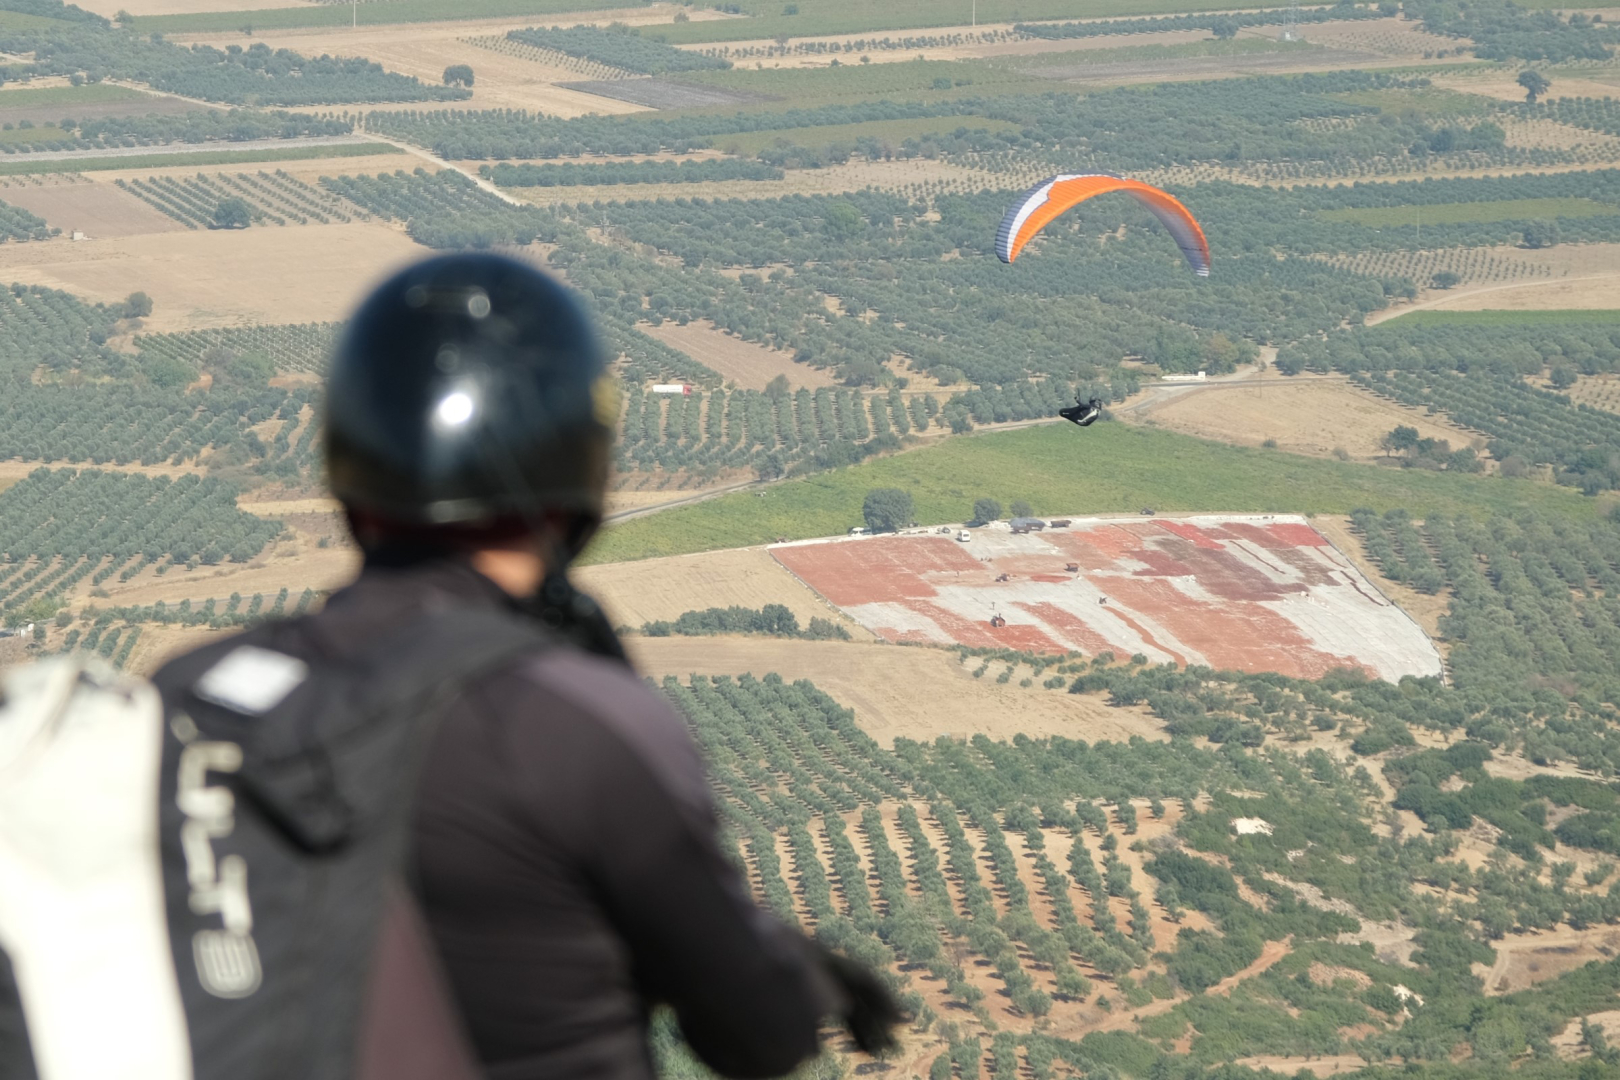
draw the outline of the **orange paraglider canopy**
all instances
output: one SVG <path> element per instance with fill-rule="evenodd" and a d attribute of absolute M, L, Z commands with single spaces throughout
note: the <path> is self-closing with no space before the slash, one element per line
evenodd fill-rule
<path fill-rule="evenodd" d="M 1142 182 L 1110 174 L 1060 175 L 1047 179 L 1024 194 L 1008 211 L 998 232 L 996 247 L 998 257 L 1005 263 L 1013 262 L 1027 243 L 1049 223 L 1077 204 L 1098 195 L 1116 192 L 1127 193 L 1148 208 L 1174 237 L 1196 274 L 1208 277 L 1211 261 L 1210 250 L 1202 228 L 1183 204 L 1165 191 Z"/>

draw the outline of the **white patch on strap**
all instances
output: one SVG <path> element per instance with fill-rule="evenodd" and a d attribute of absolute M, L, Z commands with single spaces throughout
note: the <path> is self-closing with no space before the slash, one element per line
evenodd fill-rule
<path fill-rule="evenodd" d="M 281 703 L 308 675 L 307 665 L 298 659 L 275 651 L 243 645 L 230 652 L 199 679 L 194 688 L 200 698 L 250 716 L 262 715 Z"/>

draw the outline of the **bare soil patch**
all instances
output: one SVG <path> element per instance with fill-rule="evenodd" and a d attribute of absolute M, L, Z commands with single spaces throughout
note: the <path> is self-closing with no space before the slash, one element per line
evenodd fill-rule
<path fill-rule="evenodd" d="M 645 621 L 672 620 L 688 610 L 736 605 L 756 609 L 766 604 L 781 604 L 793 611 L 803 626 L 814 616 L 843 623 L 857 638 L 870 639 L 866 632 L 848 621 L 779 565 L 764 548 L 755 547 L 622 563 L 585 566 L 574 572 L 575 580 L 604 606 L 615 624 L 639 628 Z"/>
<path fill-rule="evenodd" d="M 110 183 L 49 179 L 40 184 L 15 180 L 0 187 L 0 200 L 32 212 L 70 237 L 75 232 L 82 232 L 89 238 L 112 238 L 185 231 L 185 226 Z"/>
<path fill-rule="evenodd" d="M 1070 694 L 974 679 L 956 661 L 955 653 L 935 649 L 858 643 L 820 642 L 729 636 L 698 638 L 632 638 L 628 643 L 633 660 L 648 675 L 776 673 L 789 680 L 806 678 L 856 712 L 857 723 L 885 746 L 899 735 L 928 742 L 941 735 L 963 739 L 979 732 L 1001 740 L 1021 734 L 1034 738 L 1056 735 L 1093 741 L 1126 741 L 1133 735 L 1160 741 L 1167 739 L 1160 724 L 1141 707 L 1111 708 L 1101 696 Z"/>
<path fill-rule="evenodd" d="M 1584 1044 L 1581 1035 L 1583 1020 L 1588 1021 L 1603 1031 L 1611 1043 L 1620 1038 L 1620 1010 L 1608 1010 L 1573 1018 L 1562 1032 L 1550 1039 L 1558 1057 L 1568 1060 L 1586 1057 L 1591 1054 Z"/>
<path fill-rule="evenodd" d="M 1225 387 L 1217 384 L 1165 396 L 1165 400 L 1128 415 L 1129 419 L 1200 437 L 1240 445 L 1257 446 L 1272 438 L 1280 450 L 1316 457 L 1330 457 L 1340 448 L 1355 460 L 1370 461 L 1381 457 L 1378 440 L 1397 425 L 1415 426 L 1423 437 L 1447 439 L 1454 447 L 1467 446 L 1477 436 L 1418 410 L 1393 404 L 1339 379 L 1286 380 L 1280 377 L 1262 384 Z"/>
<path fill-rule="evenodd" d="M 657 326 L 643 327 L 647 334 L 683 352 L 743 388 L 761 390 L 776 376 L 784 374 L 795 388 L 802 386 L 813 389 L 838 385 L 830 372 L 795 362 L 788 353 L 771 349 L 727 335 L 707 319 L 682 325 L 667 321 Z"/>
<path fill-rule="evenodd" d="M 88 300 L 114 303 L 138 289 L 154 298 L 155 314 L 145 321 L 149 332 L 261 323 L 343 320 L 375 282 L 397 267 L 420 258 L 424 252 L 399 230 L 379 222 L 340 225 L 255 228 L 239 232 L 188 231 L 127 237 L 0 246 L 0 277 L 62 289 Z"/>
<path fill-rule="evenodd" d="M 1497 961 L 1487 972 L 1482 965 L 1474 965 L 1475 973 L 1483 975 L 1486 995 L 1513 993 L 1566 973 L 1591 962 L 1612 959 L 1620 950 L 1620 931 L 1613 927 L 1602 926 L 1579 930 L 1565 928 L 1508 935 L 1492 944 L 1497 954 Z"/>
<path fill-rule="evenodd" d="M 150 568 L 124 584 L 111 579 L 102 586 L 111 596 L 92 601 L 100 606 L 149 605 L 160 600 L 172 604 L 184 599 L 222 599 L 237 591 L 247 598 L 258 592 L 272 598 L 286 587 L 294 601 L 307 588 L 320 592 L 335 589 L 353 579 L 359 568 L 359 553 L 351 548 L 335 546 L 323 549 L 297 535 L 278 542 L 270 552 L 246 564 L 228 564 L 189 571 L 177 567 L 158 577 Z"/>
<path fill-rule="evenodd" d="M 1434 299 L 1418 303 L 1417 308 L 1441 311 L 1611 309 L 1620 308 L 1620 269 L 1609 272 L 1545 280 L 1517 282 L 1455 292 L 1450 295 L 1432 294 Z"/>

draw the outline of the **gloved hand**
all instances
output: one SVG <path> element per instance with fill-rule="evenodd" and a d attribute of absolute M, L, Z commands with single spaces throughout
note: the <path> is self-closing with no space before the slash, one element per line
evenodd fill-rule
<path fill-rule="evenodd" d="M 821 954 L 824 968 L 842 992 L 843 1000 L 841 1015 L 859 1048 L 865 1053 L 877 1055 L 898 1045 L 894 1030 L 909 1018 L 882 978 L 864 965 L 823 948 Z"/>

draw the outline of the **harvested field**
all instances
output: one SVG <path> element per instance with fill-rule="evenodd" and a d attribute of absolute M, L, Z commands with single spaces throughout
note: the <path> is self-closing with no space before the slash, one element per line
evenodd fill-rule
<path fill-rule="evenodd" d="M 755 104 L 768 99 L 756 94 L 699 85 L 663 78 L 633 78 L 561 83 L 560 88 L 629 103 L 651 109 L 673 109 Z"/>
<path fill-rule="evenodd" d="M 44 178 L 38 183 L 15 179 L 0 182 L 0 200 L 30 211 L 70 236 L 77 230 L 91 238 L 113 238 L 182 231 L 183 225 L 112 184 L 88 181 L 68 175 Z"/>
<path fill-rule="evenodd" d="M 576 581 L 604 606 L 615 624 L 638 628 L 647 621 L 672 620 L 689 610 L 711 607 L 739 606 L 757 609 L 767 604 L 781 604 L 792 610 L 803 626 L 814 616 L 844 622 L 838 612 L 784 569 L 764 548 L 755 547 L 625 563 L 588 566 L 575 572 Z M 856 637 L 868 637 L 859 627 L 850 626 Z"/>
<path fill-rule="evenodd" d="M 1058 735 L 1090 741 L 1126 741 L 1133 736 L 1164 741 L 1163 726 L 1142 707 L 1113 708 L 1101 697 L 976 680 L 949 651 L 876 644 L 801 641 L 731 636 L 696 638 L 631 638 L 627 644 L 639 670 L 652 677 L 776 672 L 789 681 L 804 677 L 854 711 L 862 729 L 886 746 L 899 736 L 929 742 L 940 735 L 961 739 L 979 732 L 996 739 Z"/>
<path fill-rule="evenodd" d="M 1288 50 L 1283 52 L 1094 64 L 1074 64 L 1030 68 L 1030 75 L 1070 83 L 1127 83 L 1151 81 L 1172 81 L 1213 77 L 1329 70 L 1360 67 L 1388 61 L 1379 54 L 1365 51 L 1321 49 L 1317 50 Z"/>
<path fill-rule="evenodd" d="M 1142 654 L 1152 663 L 1170 662 L 1314 678 L 1336 667 L 1359 667 L 1382 679 L 1441 674 L 1440 654 L 1417 623 L 1376 591 L 1360 572 L 1302 517 L 1291 515 L 1205 515 L 1174 519 L 1081 518 L 1071 528 L 1017 536 L 1002 522 L 976 529 L 970 545 L 936 533 L 845 538 L 773 545 L 776 559 L 862 625 L 889 641 L 1059 652 Z"/>
<path fill-rule="evenodd" d="M 1434 294 L 1434 299 L 1425 301 L 1406 310 L 1469 311 L 1500 310 L 1573 310 L 1620 309 L 1620 268 L 1610 272 L 1585 276 L 1519 282 L 1455 292 L 1450 295 Z"/>
<path fill-rule="evenodd" d="M 682 325 L 667 321 L 655 327 L 641 327 L 647 334 L 681 351 L 745 389 L 762 390 L 776 376 L 785 375 L 794 387 L 804 386 L 812 389 L 837 386 L 837 381 L 830 372 L 795 362 L 788 353 L 771 349 L 727 335 L 706 319 Z"/>
<path fill-rule="evenodd" d="M 155 313 L 146 320 L 146 331 L 157 332 L 254 323 L 316 322 L 344 319 L 373 283 L 401 264 L 420 258 L 423 253 L 402 231 L 383 223 L 252 229 L 236 232 L 188 231 L 84 241 L 0 245 L 0 278 L 67 290 L 89 301 L 114 302 L 139 289 L 154 299 Z"/>
<path fill-rule="evenodd" d="M 1245 380 L 1246 385 L 1226 387 L 1216 384 L 1174 392 L 1161 392 L 1137 411 L 1120 414 L 1131 422 L 1152 424 L 1182 433 L 1239 445 L 1257 446 L 1273 438 L 1279 450 L 1325 458 L 1342 449 L 1354 460 L 1371 461 L 1382 456 L 1378 440 L 1398 424 L 1417 427 L 1423 437 L 1447 439 L 1455 447 L 1466 446 L 1477 436 L 1418 410 L 1394 404 L 1339 379 L 1278 379 L 1254 385 L 1255 380 Z"/>

